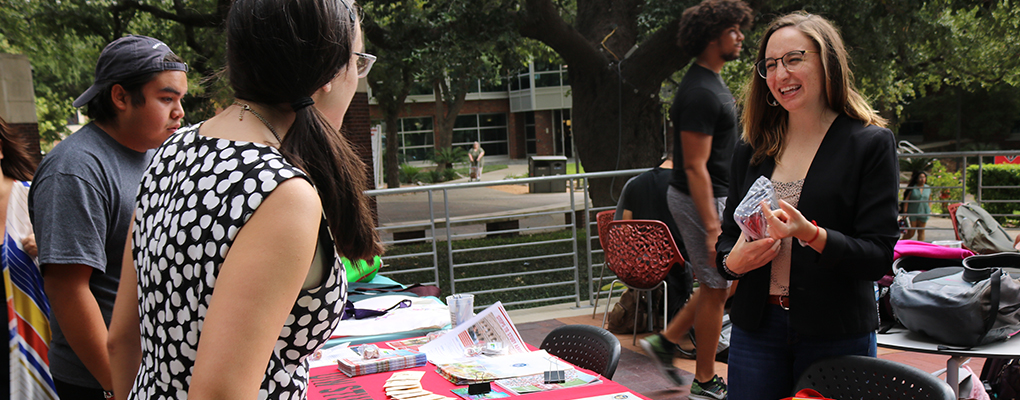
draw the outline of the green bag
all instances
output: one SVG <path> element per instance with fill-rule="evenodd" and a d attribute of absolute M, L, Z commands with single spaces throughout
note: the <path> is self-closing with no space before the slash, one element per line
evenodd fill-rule
<path fill-rule="evenodd" d="M 345 257 L 341 257 L 341 261 L 345 267 L 347 279 L 348 282 L 367 282 L 373 280 L 382 264 L 380 256 L 375 256 L 370 266 L 367 260 L 357 260 L 353 262 L 349 259 Z"/>

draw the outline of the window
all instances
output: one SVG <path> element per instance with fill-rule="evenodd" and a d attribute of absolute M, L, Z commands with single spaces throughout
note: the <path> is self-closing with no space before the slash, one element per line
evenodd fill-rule
<path fill-rule="evenodd" d="M 455 122 L 452 140 L 452 145 L 469 149 L 475 141 L 479 141 L 487 155 L 508 155 L 507 137 L 508 139 L 507 114 L 499 114 L 480 114 L 460 115 Z"/>
<path fill-rule="evenodd" d="M 398 133 L 401 139 L 399 146 L 400 153 L 404 155 L 406 161 L 417 161 L 429 159 L 432 153 L 434 145 L 434 141 L 433 122 L 432 117 L 420 117 L 418 118 L 401 118 Z"/>

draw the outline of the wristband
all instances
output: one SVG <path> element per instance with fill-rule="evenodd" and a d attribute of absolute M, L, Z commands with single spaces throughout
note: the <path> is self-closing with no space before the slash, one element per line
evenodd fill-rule
<path fill-rule="evenodd" d="M 818 228 L 818 222 L 816 222 L 813 218 L 810 222 L 815 224 L 815 236 L 811 237 L 808 241 L 803 243 L 806 243 L 810 245 L 810 244 L 816 240 L 814 239 L 818 239 L 818 234 L 821 234 L 822 230 L 821 228 Z"/>

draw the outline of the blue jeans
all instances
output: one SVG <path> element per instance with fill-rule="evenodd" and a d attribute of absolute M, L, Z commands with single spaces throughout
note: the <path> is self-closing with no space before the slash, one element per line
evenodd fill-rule
<path fill-rule="evenodd" d="M 795 384 L 802 372 L 815 361 L 833 356 L 844 355 L 861 355 L 875 357 L 877 352 L 877 340 L 875 332 L 834 338 L 830 337 L 818 338 L 799 335 L 790 326 L 789 313 L 776 304 L 766 306 L 761 328 L 750 333 L 733 324 L 728 363 L 728 400 L 748 400 L 752 399 L 775 400 L 792 396 Z"/>

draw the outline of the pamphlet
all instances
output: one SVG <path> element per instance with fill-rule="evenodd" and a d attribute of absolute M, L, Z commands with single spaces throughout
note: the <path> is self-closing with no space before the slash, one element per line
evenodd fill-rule
<path fill-rule="evenodd" d="M 468 393 L 469 388 L 459 388 L 451 390 L 453 393 L 464 399 L 470 400 L 474 400 L 493 399 L 511 397 L 506 393 L 505 393 L 494 390 L 484 394 L 472 395 Z"/>
<path fill-rule="evenodd" d="M 445 334 L 420 347 L 420 351 L 426 353 L 429 361 L 436 365 L 452 363 L 468 357 L 468 349 L 480 342 L 493 343 L 501 343 L 505 355 L 531 352 L 528 348 L 501 303 L 497 301 L 474 317 L 452 329 Z"/>
<path fill-rule="evenodd" d="M 544 351 L 530 351 L 499 301 L 472 318 L 419 348 L 437 368 L 437 372 L 458 385 L 539 374 L 552 370 L 574 370 L 570 364 L 562 361 Z M 489 344 L 498 343 L 496 352 L 482 352 L 482 343 Z"/>
<path fill-rule="evenodd" d="M 543 374 L 524 376 L 515 378 L 501 379 L 495 381 L 495 383 L 509 392 L 515 395 L 520 395 L 543 391 L 552 390 L 585 385 L 603 383 L 597 376 L 587 374 L 574 369 L 566 370 L 566 381 L 562 383 L 545 383 Z"/>
<path fill-rule="evenodd" d="M 420 347 L 429 342 L 428 338 L 424 336 L 418 337 L 400 340 L 396 341 L 386 342 L 386 345 L 395 350 L 409 350 L 413 351 L 420 352 Z"/>
<path fill-rule="evenodd" d="M 458 385 L 462 385 L 530 375 L 540 375 L 549 370 L 561 370 L 568 371 L 574 369 L 571 365 L 562 361 L 542 350 L 532 352 L 498 356 L 479 356 L 461 359 L 457 361 L 443 364 L 437 364 L 437 372 L 450 381 Z"/>

